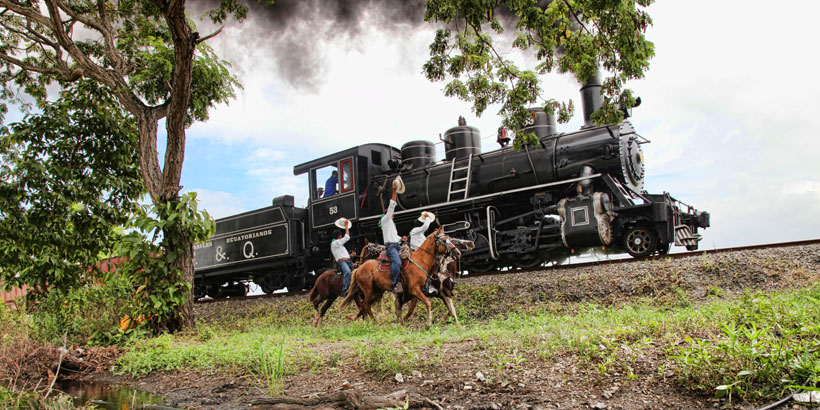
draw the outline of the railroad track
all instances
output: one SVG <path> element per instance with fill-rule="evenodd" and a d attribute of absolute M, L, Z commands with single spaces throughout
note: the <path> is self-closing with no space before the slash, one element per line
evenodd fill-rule
<path fill-rule="evenodd" d="M 484 273 L 475 273 L 463 276 L 468 278 L 489 275 L 517 272 L 527 272 L 540 271 L 546 269 L 563 269 L 574 268 L 598 265 L 618 264 L 644 260 L 651 260 L 671 258 L 676 259 L 707 254 L 715 254 L 750 250 L 788 247 L 820 244 L 820 239 L 806 240 L 744 246 L 691 251 L 659 255 L 654 255 L 637 259 L 629 257 L 614 259 L 598 260 L 586 262 L 580 262 L 546 266 L 541 265 L 531 268 L 514 268 L 507 271 L 500 272 L 494 270 Z"/>
<path fill-rule="evenodd" d="M 461 276 L 466 278 L 513 273 L 541 271 L 545 269 L 563 269 L 583 267 L 597 265 L 618 264 L 632 262 L 642 260 L 650 260 L 671 258 L 675 259 L 706 254 L 715 254 L 750 250 L 774 248 L 780 248 L 809 245 L 820 244 L 820 239 L 813 239 L 811 240 L 805 240 L 735 247 L 710 249 L 660 255 L 655 255 L 638 259 L 628 257 L 620 259 L 611 259 L 571 263 L 547 266 L 538 266 L 531 268 L 513 268 L 506 270 L 493 270 L 483 273 L 474 273 Z M 196 303 L 210 303 L 231 300 L 244 300 L 260 298 L 271 298 L 301 295 L 307 294 L 309 291 L 302 290 L 298 291 L 246 296 L 233 296 L 229 298 L 206 299 L 196 301 Z"/>

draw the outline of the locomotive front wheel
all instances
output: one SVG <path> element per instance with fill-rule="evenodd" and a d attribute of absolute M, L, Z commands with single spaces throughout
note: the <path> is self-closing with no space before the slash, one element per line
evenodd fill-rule
<path fill-rule="evenodd" d="M 653 253 L 657 247 L 658 239 L 656 233 L 648 227 L 638 226 L 628 230 L 625 239 L 625 249 L 632 257 L 637 258 L 645 257 Z"/>

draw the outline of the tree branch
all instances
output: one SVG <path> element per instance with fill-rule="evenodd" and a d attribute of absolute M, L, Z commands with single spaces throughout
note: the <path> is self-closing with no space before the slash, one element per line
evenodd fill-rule
<path fill-rule="evenodd" d="M 105 0 L 97 0 L 97 7 L 101 22 L 102 28 L 100 31 L 104 38 L 106 54 L 112 62 L 116 70 L 121 72 L 121 75 L 126 75 L 122 71 L 126 66 L 125 61 L 120 53 L 116 49 L 113 36 L 114 30 L 110 22 L 105 6 Z"/>
<path fill-rule="evenodd" d="M 54 75 L 59 77 L 65 81 L 75 81 L 83 77 L 84 73 L 81 67 L 76 67 L 73 69 L 67 70 L 43 67 L 26 63 L 16 58 L 0 52 L 0 60 L 4 61 L 25 70 L 47 75 Z"/>
<path fill-rule="evenodd" d="M 7 0 L 0 0 L 0 5 L 16 13 L 25 17 L 36 21 L 52 29 L 53 31 L 52 21 L 47 17 L 36 11 L 31 7 L 22 6 L 15 2 Z"/>
<path fill-rule="evenodd" d="M 208 40 L 220 34 L 224 27 L 225 26 L 221 26 L 216 32 L 210 34 L 196 40 L 196 44 L 199 44 Z"/>

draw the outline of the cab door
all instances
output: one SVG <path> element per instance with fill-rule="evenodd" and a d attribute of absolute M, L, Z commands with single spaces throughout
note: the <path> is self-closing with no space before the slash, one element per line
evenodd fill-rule
<path fill-rule="evenodd" d="M 358 219 L 358 207 L 356 206 L 355 165 L 352 157 L 348 157 L 338 161 L 311 169 L 310 175 L 312 191 L 311 198 L 311 223 L 314 228 L 331 227 L 336 220 L 343 217 L 352 220 Z M 333 171 L 336 171 L 336 176 L 334 181 Z M 321 197 L 318 192 L 322 192 Z"/>

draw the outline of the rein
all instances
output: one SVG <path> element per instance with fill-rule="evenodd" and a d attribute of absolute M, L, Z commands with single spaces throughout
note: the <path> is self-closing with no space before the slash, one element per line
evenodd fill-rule
<path fill-rule="evenodd" d="M 435 239 L 434 246 L 434 250 L 438 249 L 438 245 L 443 245 L 447 248 L 448 243 L 446 239 L 442 239 L 446 235 L 438 235 L 433 239 Z M 430 276 L 428 270 L 424 268 L 411 257 L 413 256 L 407 258 L 411 263 L 420 269 L 425 275 L 428 279 Z M 438 256 L 438 252 L 432 251 L 419 247 L 416 251 L 422 250 L 428 254 L 433 255 L 433 267 L 436 263 L 436 257 Z"/>

